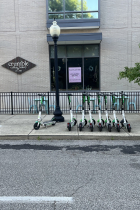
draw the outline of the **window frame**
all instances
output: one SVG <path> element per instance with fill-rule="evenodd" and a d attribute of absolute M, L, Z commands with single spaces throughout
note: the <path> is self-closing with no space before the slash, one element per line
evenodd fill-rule
<path fill-rule="evenodd" d="M 85 28 L 99 28 L 100 26 L 100 0 L 98 0 L 98 10 L 90 11 L 86 11 L 82 9 L 84 8 L 81 8 L 81 11 L 69 11 L 53 12 L 49 12 L 48 6 L 49 0 L 46 0 L 46 16 L 47 20 L 46 27 L 49 28 L 52 24 L 53 19 L 49 19 L 49 14 L 62 14 L 63 12 L 64 16 L 64 19 L 56 19 L 56 20 L 58 24 L 61 28 L 61 29 L 65 28 L 63 29 L 70 29 L 74 28 L 78 29 L 78 28 L 80 29 L 84 27 Z M 82 14 L 82 18 L 80 19 L 65 19 L 65 14 L 69 14 L 67 13 L 80 13 Z M 90 19 L 83 18 L 83 13 L 89 13 L 92 12 L 98 12 L 98 18 L 93 19 L 89 18 Z M 63 4 L 65 1 L 66 0 L 63 0 Z M 84 1 L 82 0 L 81 0 L 82 2 Z"/>

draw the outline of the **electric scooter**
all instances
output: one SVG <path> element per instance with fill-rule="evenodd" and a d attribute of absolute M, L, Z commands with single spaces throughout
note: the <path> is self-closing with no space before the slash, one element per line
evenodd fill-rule
<path fill-rule="evenodd" d="M 86 94 L 84 92 L 82 95 L 82 118 L 79 124 L 79 130 L 82 131 L 82 130 L 87 123 L 87 120 L 85 118 L 85 112 L 84 114 L 85 110 L 84 111 L 85 98 Z"/>
<path fill-rule="evenodd" d="M 100 107 L 100 101 L 101 103 L 100 98 L 100 96 L 104 96 L 102 94 L 98 93 L 97 92 L 98 102 L 98 108 L 99 118 L 97 122 L 97 126 L 99 129 L 99 131 L 102 131 L 102 129 L 104 126 L 104 120 L 102 119 Z"/>
<path fill-rule="evenodd" d="M 71 107 L 71 98 L 72 94 L 68 94 L 68 98 L 70 111 L 70 120 L 67 124 L 67 127 L 70 132 L 71 130 L 71 128 L 77 124 L 77 121 L 74 117 Z"/>
<path fill-rule="evenodd" d="M 115 96 L 118 96 L 112 93 L 110 93 L 112 98 L 112 105 L 114 118 L 112 122 L 113 123 L 113 127 L 115 127 L 119 133 L 120 131 L 120 126 L 119 121 L 116 116 L 115 105 L 114 106 L 115 100 Z"/>
<path fill-rule="evenodd" d="M 87 100 L 89 108 L 89 122 L 88 120 L 89 124 L 89 127 L 92 132 L 95 125 L 96 121 L 92 118 L 91 114 L 90 103 L 90 95 L 87 95 Z"/>
<path fill-rule="evenodd" d="M 123 91 L 120 92 L 122 101 L 121 107 L 122 115 L 122 120 L 120 122 L 123 128 L 124 127 L 129 131 L 127 132 L 131 132 L 131 127 L 127 120 L 126 121 L 124 110 L 124 97 L 127 96 L 124 92 L 123 94 Z"/>
<path fill-rule="evenodd" d="M 47 121 L 43 122 L 41 116 L 42 108 L 44 100 L 44 98 L 45 94 L 39 94 L 37 95 L 41 96 L 41 103 L 39 107 L 39 113 L 37 121 L 35 122 L 33 127 L 34 127 L 35 130 L 38 130 L 40 127 L 40 125 L 46 127 L 51 125 L 55 125 L 56 123 L 56 121 L 52 121 L 56 119 L 53 118 L 49 121 Z"/>
<path fill-rule="evenodd" d="M 107 107 L 107 95 L 104 94 L 105 110 L 106 116 L 105 125 L 107 128 L 110 133 L 112 128 L 111 121 L 110 119 L 109 119 Z"/>

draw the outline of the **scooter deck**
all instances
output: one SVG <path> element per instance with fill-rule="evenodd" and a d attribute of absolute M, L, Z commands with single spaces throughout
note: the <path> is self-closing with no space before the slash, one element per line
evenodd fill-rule
<path fill-rule="evenodd" d="M 56 124 L 56 121 L 49 120 L 51 121 L 46 121 L 42 123 L 44 124 Z"/>

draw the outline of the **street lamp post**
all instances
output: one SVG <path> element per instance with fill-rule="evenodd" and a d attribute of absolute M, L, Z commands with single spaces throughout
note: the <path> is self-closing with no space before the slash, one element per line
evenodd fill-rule
<path fill-rule="evenodd" d="M 50 30 L 50 34 L 54 42 L 54 55 L 55 63 L 54 61 L 55 69 L 55 80 L 56 96 L 56 108 L 53 114 L 54 114 L 54 120 L 57 122 L 64 122 L 64 117 L 62 115 L 62 111 L 60 110 L 59 101 L 59 90 L 58 75 L 58 66 L 57 51 L 57 41 L 60 34 L 60 27 L 58 26 L 56 21 L 55 20 L 54 18 L 53 25 L 51 25 Z"/>

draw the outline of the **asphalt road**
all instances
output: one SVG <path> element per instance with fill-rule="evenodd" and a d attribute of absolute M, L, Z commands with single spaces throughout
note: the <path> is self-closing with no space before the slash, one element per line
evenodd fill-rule
<path fill-rule="evenodd" d="M 14 141 L 1 141 L 0 142 L 0 210 L 34 210 L 32 209 L 40 210 L 115 210 L 140 210 L 140 141 L 85 141 Z M 25 196 L 38 197 L 43 196 L 49 198 L 54 198 L 53 202 L 34 201 L 28 203 L 22 200 L 28 197 Z M 20 201 L 11 203 L 5 200 L 5 198 L 11 198 L 11 196 L 20 196 Z M 65 198 L 72 198 L 72 203 L 65 202 Z M 61 197 L 63 202 L 54 202 L 56 200 Z"/>

